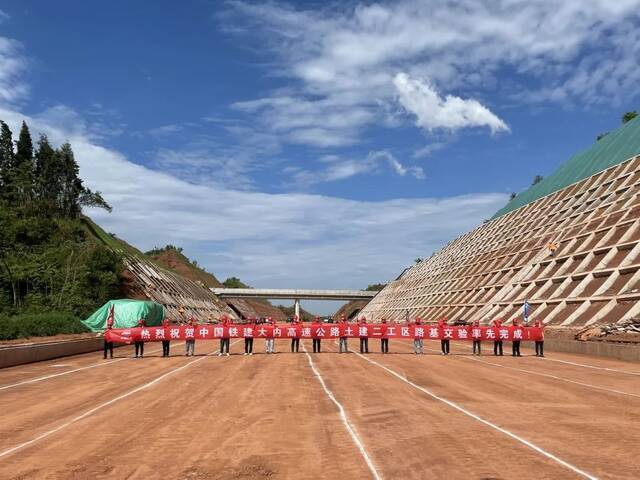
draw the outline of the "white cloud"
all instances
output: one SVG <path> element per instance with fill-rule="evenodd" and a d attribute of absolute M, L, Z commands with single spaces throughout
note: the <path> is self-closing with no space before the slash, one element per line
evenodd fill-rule
<path fill-rule="evenodd" d="M 17 41 L 4 37 L 0 37 L 0 102 L 15 103 L 25 98 L 29 91 L 28 85 L 23 81 L 22 76 L 27 66 L 27 61 L 22 52 L 22 45 Z"/>
<path fill-rule="evenodd" d="M 360 159 L 346 158 L 336 155 L 325 155 L 318 160 L 322 167 L 318 170 L 309 170 L 301 167 L 293 166 L 288 167 L 283 173 L 291 179 L 286 184 L 300 190 L 319 183 L 331 182 L 345 180 L 360 175 L 372 175 L 379 174 L 386 170 L 384 166 L 397 175 L 402 176 L 408 175 L 420 180 L 425 179 L 425 174 L 422 168 L 418 166 L 405 166 L 387 150 L 369 152 L 367 156 Z"/>
<path fill-rule="evenodd" d="M 10 16 L 5 12 L 1 10 L 0 11 L 0 23 L 1 23 L 5 21 L 10 19 Z"/>
<path fill-rule="evenodd" d="M 406 73 L 398 73 L 394 79 L 394 84 L 397 90 L 400 104 L 409 112 L 413 113 L 417 118 L 417 125 L 430 131 L 436 129 L 445 129 L 454 130 L 467 127 L 477 127 L 486 126 L 490 128 L 493 133 L 500 131 L 509 131 L 508 126 L 499 118 L 488 109 L 474 99 L 464 99 L 449 95 L 444 98 L 440 96 L 433 86 L 427 81 L 411 78 Z"/>
<path fill-rule="evenodd" d="M 619 103 L 636 97 L 640 70 L 639 38 L 640 0 L 609 1 L 499 0 L 484 3 L 473 0 L 403 0 L 394 2 L 366 4 L 345 2 L 315 9 L 304 9 L 281 3 L 233 2 L 231 11 L 222 18 L 229 30 L 259 40 L 261 53 L 270 48 L 279 60 L 272 69 L 273 75 L 295 80 L 288 87 L 287 102 L 283 103 L 278 92 L 261 99 L 263 109 L 254 111 L 266 124 L 280 125 L 273 130 L 285 141 L 302 142 L 317 146 L 337 146 L 361 140 L 371 125 L 397 126 L 396 118 L 389 114 L 389 106 L 405 97 L 396 95 L 397 74 L 402 71 L 410 78 L 430 78 L 430 90 L 441 91 L 443 123 L 453 128 L 460 124 L 486 125 L 494 131 L 506 129 L 503 121 L 479 102 L 462 98 L 480 99 L 495 96 L 497 100 L 573 103 L 578 104 Z M 303 117 L 304 126 L 286 125 L 298 120 L 290 104 L 311 106 L 316 114 Z M 348 111 L 358 112 L 354 117 L 344 116 L 344 125 L 327 132 L 327 117 L 334 111 L 340 119 Z M 297 127 L 313 134 L 292 133 Z M 328 134 L 335 135 L 336 141 L 327 141 Z"/>
<path fill-rule="evenodd" d="M 426 256 L 455 236 L 471 228 L 492 214 L 507 201 L 505 194 L 475 194 L 444 198 L 399 199 L 379 202 L 349 200 L 328 196 L 291 193 L 273 194 L 229 189 L 219 185 L 203 186 L 193 185 L 168 174 L 154 171 L 134 163 L 118 152 L 99 146 L 83 133 L 83 127 L 49 123 L 47 116 L 27 116 L 9 108 L 0 108 L 0 118 L 6 120 L 15 131 L 24 118 L 34 131 L 46 133 L 53 142 L 71 141 L 80 166 L 81 175 L 90 188 L 101 191 L 114 208 L 112 215 L 102 211 L 88 212 L 100 225 L 143 250 L 169 243 L 184 246 L 186 253 L 220 277 L 235 275 L 254 286 L 325 288 L 361 288 L 372 282 L 390 280 L 417 256 Z M 394 157 L 386 152 L 373 152 L 368 159 L 373 162 L 393 164 Z M 325 157 L 322 162 L 331 167 L 340 163 L 337 157 Z M 395 166 L 399 172 L 409 173 L 408 168 Z M 339 170 L 335 168 L 333 175 L 340 177 Z"/>

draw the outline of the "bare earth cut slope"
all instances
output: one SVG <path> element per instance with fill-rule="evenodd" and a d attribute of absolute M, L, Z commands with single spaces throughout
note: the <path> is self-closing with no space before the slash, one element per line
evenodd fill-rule
<path fill-rule="evenodd" d="M 212 274 L 202 269 L 195 265 L 182 253 L 174 249 L 167 249 L 149 256 L 153 261 L 161 266 L 177 273 L 183 277 L 193 281 L 207 288 L 214 288 L 223 287 L 223 284 Z M 240 299 L 228 299 L 223 301 L 242 319 L 270 317 L 278 321 L 284 321 L 286 318 L 282 311 L 272 305 L 266 300 Z"/>
<path fill-rule="evenodd" d="M 477 319 L 486 322 L 499 317 L 507 322 L 521 316 L 524 299 L 531 305 L 530 320 L 539 319 L 550 325 L 580 327 L 598 323 L 610 323 L 637 315 L 640 310 L 640 158 L 640 119 L 636 118 L 598 142 L 595 146 L 576 155 L 538 185 L 520 194 L 490 221 L 454 240 L 437 253 L 408 270 L 382 290 L 361 312 L 370 319 L 401 319 L 418 316 L 431 320 L 445 317 L 450 321 L 467 321 Z M 551 241 L 559 247 L 554 255 L 547 248 Z"/>

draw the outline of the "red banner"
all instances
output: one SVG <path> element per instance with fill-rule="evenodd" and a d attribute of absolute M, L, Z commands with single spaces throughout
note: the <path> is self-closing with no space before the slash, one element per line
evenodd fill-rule
<path fill-rule="evenodd" d="M 437 340 L 444 339 L 457 340 L 510 341 L 515 340 L 528 341 L 543 340 L 543 328 L 518 326 L 492 327 L 452 326 L 424 325 L 356 324 L 314 324 L 309 326 L 301 325 L 207 325 L 156 327 L 139 327 L 127 329 L 108 329 L 105 333 L 105 339 L 112 342 L 128 344 L 137 341 L 187 340 L 192 339 L 201 340 L 225 338 L 242 338 L 246 337 L 261 338 L 330 338 L 349 337 L 388 338 Z"/>

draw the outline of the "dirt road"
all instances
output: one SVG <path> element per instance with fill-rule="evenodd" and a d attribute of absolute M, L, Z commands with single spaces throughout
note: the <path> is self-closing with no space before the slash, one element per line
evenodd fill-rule
<path fill-rule="evenodd" d="M 0 478 L 87 479 L 91 478 L 262 479 L 299 478 L 434 478 L 487 479 L 638 478 L 640 461 L 633 451 L 640 442 L 640 365 L 575 355 L 549 353 L 548 359 L 471 356 L 467 344 L 452 344 L 452 356 L 437 356 L 437 343 L 426 341 L 427 355 L 414 356 L 407 341 L 391 341 L 391 354 L 337 354 L 335 342 L 324 340 L 322 355 L 292 354 L 216 357 L 216 342 L 198 342 L 198 357 L 184 358 L 182 345 L 174 345 L 172 358 L 159 358 L 159 346 L 148 344 L 146 359 L 132 359 L 130 347 L 119 348 L 113 361 L 90 354 L 0 370 Z M 236 343 L 231 352 L 239 352 L 242 344 Z M 284 340 L 277 347 L 287 349 Z"/>

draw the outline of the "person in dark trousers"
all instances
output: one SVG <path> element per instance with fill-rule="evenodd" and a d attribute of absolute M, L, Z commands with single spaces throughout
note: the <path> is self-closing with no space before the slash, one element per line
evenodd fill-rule
<path fill-rule="evenodd" d="M 476 355 L 481 355 L 481 341 L 480 339 L 473 336 L 473 329 L 476 329 L 480 327 L 480 325 L 479 320 L 474 320 L 472 324 L 472 335 L 471 335 L 473 339 L 473 354 Z"/>
<path fill-rule="evenodd" d="M 300 330 L 301 326 L 298 315 L 293 318 L 292 325 L 296 330 L 296 335 L 291 338 L 291 353 L 299 353 L 300 337 Z"/>
<path fill-rule="evenodd" d="M 107 360 L 107 353 L 109 352 L 111 360 L 113 357 L 113 342 L 107 339 L 107 332 L 113 328 L 114 318 L 114 306 L 112 306 L 107 320 L 105 335 L 104 340 L 104 354 L 103 358 Z"/>
<path fill-rule="evenodd" d="M 315 338 L 315 336 L 312 340 L 313 348 L 313 353 L 321 353 L 321 338 Z M 321 327 L 321 325 L 319 317 L 315 317 L 311 327 L 312 328 L 312 332 L 315 333 L 317 329 Z"/>
<path fill-rule="evenodd" d="M 512 356 L 517 357 L 515 356 L 520 357 L 521 356 L 520 349 L 521 340 L 516 338 L 514 334 L 514 338 L 512 340 Z M 517 331 L 522 332 L 518 319 L 513 319 L 512 323 L 514 328 L 514 333 Z"/>
<path fill-rule="evenodd" d="M 220 350 L 218 356 L 224 355 L 229 356 L 230 337 L 229 336 L 228 328 L 230 324 L 228 317 L 225 314 L 221 319 L 223 330 L 223 334 L 220 340 Z"/>
<path fill-rule="evenodd" d="M 136 340 L 134 343 L 135 347 L 135 358 L 143 358 L 144 350 L 144 342 L 140 340 Z M 138 324 L 137 326 L 141 328 L 145 327 L 144 319 L 139 319 Z"/>
<path fill-rule="evenodd" d="M 494 352 L 494 356 L 503 356 L 503 342 L 500 336 L 498 331 L 501 327 L 501 320 L 497 319 L 492 322 L 494 329 L 495 337 L 494 342 L 494 346 L 493 350 Z"/>
<path fill-rule="evenodd" d="M 249 318 L 248 326 L 252 331 L 245 330 L 244 345 L 244 355 L 252 355 L 254 339 L 253 336 L 256 325 L 254 318 Z"/>
<path fill-rule="evenodd" d="M 444 335 L 445 335 L 444 330 L 447 324 L 445 318 L 438 320 L 438 325 L 441 338 L 441 355 L 448 355 L 450 351 L 450 342 L 449 338 L 445 338 Z"/>
<path fill-rule="evenodd" d="M 541 320 L 536 320 L 534 326 L 541 329 L 541 335 L 540 340 L 536 340 L 535 343 L 535 348 L 536 356 L 539 357 L 544 357 L 544 325 Z"/>
<path fill-rule="evenodd" d="M 366 318 L 364 317 L 360 320 L 359 331 L 360 349 L 360 353 L 364 353 L 369 354 L 368 347 L 368 333 L 366 330 Z"/>
<path fill-rule="evenodd" d="M 346 317 L 343 313 L 340 318 L 339 324 L 341 335 L 339 338 L 339 353 L 348 353 L 348 338 L 346 335 L 345 330 L 347 327 L 347 322 Z"/>
<path fill-rule="evenodd" d="M 166 318 L 163 320 L 164 334 L 165 338 L 162 341 L 162 356 L 165 357 L 169 357 L 170 353 L 169 327 L 169 320 L 170 319 Z"/>
<path fill-rule="evenodd" d="M 387 335 L 387 329 L 388 327 L 386 319 L 382 319 L 380 328 L 381 332 L 381 352 L 386 355 L 389 351 L 389 339 Z"/>

